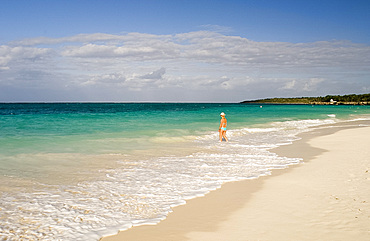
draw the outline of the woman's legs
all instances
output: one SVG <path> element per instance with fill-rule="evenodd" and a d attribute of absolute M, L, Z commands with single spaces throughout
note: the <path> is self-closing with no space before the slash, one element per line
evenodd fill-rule
<path fill-rule="evenodd" d="M 228 141 L 228 140 L 226 136 L 226 131 L 222 130 L 220 132 L 220 140 L 222 143 L 222 138 L 224 138 L 227 143 Z"/>

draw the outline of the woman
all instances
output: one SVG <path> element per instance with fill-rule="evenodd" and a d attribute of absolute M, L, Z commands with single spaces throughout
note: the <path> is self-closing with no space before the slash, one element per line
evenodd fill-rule
<path fill-rule="evenodd" d="M 220 142 L 222 142 L 223 138 L 224 138 L 227 143 L 228 141 L 228 140 L 226 136 L 227 119 L 225 117 L 225 113 L 223 112 L 220 114 L 221 118 L 219 129 L 219 134 Z"/>

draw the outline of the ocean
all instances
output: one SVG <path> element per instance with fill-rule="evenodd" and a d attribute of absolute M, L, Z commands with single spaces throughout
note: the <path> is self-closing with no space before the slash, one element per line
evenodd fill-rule
<path fill-rule="evenodd" d="M 102 236 L 116 233 L 136 225 L 154 224 L 166 218 L 172 207 L 185 204 L 186 200 L 202 196 L 228 182 L 256 178 L 270 174 L 272 169 L 281 169 L 300 163 L 302 159 L 279 156 L 269 150 L 280 145 L 287 145 L 298 139 L 297 135 L 303 132 L 311 131 L 323 125 L 365 119 L 370 120 L 370 106 L 346 106 L 276 105 L 197 103 L 2 103 L 0 110 L 0 240 L 98 240 Z M 228 123 L 227 135 L 230 142 L 219 142 L 218 133 L 221 112 L 225 112 Z"/>

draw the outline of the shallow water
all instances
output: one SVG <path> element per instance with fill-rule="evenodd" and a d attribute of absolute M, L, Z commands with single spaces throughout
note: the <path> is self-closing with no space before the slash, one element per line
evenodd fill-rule
<path fill-rule="evenodd" d="M 2 239 L 22 239 L 63 240 L 98 240 L 101 236 L 114 233 L 118 230 L 145 223 L 156 223 L 165 217 L 173 206 L 183 204 L 188 199 L 203 195 L 227 182 L 269 175 L 271 170 L 299 163 L 299 159 L 278 156 L 268 150 L 279 145 L 288 144 L 297 139 L 296 135 L 321 125 L 362 118 L 369 119 L 369 108 L 365 106 L 333 106 L 263 105 L 221 104 L 175 103 L 61 103 L 57 104 L 0 104 L 0 231 Z M 225 112 L 229 123 L 227 133 L 230 143 L 218 143 L 219 112 Z"/>

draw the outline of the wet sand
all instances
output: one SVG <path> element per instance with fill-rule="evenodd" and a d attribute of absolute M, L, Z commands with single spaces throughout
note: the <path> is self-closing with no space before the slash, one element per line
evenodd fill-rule
<path fill-rule="evenodd" d="M 186 205 L 176 207 L 165 220 L 156 225 L 149 225 L 139 226 L 102 239 L 103 241 L 134 240 L 245 240 L 370 240 L 370 131 L 369 122 L 353 122 L 324 128 L 300 135 L 302 139 L 290 145 L 282 146 L 273 150 L 277 155 L 304 158 L 302 163 L 283 170 L 273 170 L 272 175 L 256 179 L 224 184 L 220 189 L 211 192 L 204 197 L 189 200 Z"/>

